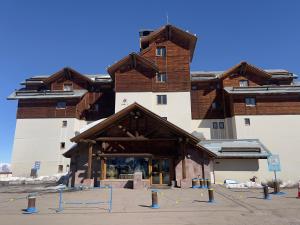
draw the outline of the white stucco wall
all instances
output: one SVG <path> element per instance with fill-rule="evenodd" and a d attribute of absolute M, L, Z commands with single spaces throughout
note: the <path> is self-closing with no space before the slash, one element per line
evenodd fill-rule
<path fill-rule="evenodd" d="M 300 115 L 257 115 L 253 116 L 236 116 L 232 118 L 232 122 L 235 127 L 235 131 L 234 138 L 242 139 L 245 138 L 256 138 L 260 140 L 273 154 L 280 154 L 281 166 L 282 172 L 278 172 L 278 177 L 283 180 L 287 180 L 296 181 L 300 180 L 300 145 L 299 147 L 300 139 Z M 266 170 L 260 175 L 269 179 L 273 179 L 273 173 L 268 171 L 266 166 Z M 244 121 L 245 117 L 250 119 L 250 126 L 246 126 Z"/>
<path fill-rule="evenodd" d="M 214 171 L 215 183 L 223 183 L 225 179 L 229 179 L 236 180 L 239 182 L 247 182 L 254 176 L 258 177 L 257 183 L 258 182 L 267 181 L 263 175 L 267 169 L 267 160 L 265 159 L 215 159 L 214 162 Z"/>
<path fill-rule="evenodd" d="M 219 137 L 227 138 L 227 136 L 226 129 L 227 131 L 225 120 L 223 119 L 205 119 L 201 120 L 191 120 L 191 133 L 195 132 L 200 133 L 202 133 L 202 138 L 207 139 L 212 139 L 212 132 L 219 132 Z M 224 122 L 224 129 L 217 129 L 217 131 L 213 131 L 213 122 Z"/>
<path fill-rule="evenodd" d="M 74 136 L 76 130 L 78 130 L 87 123 L 85 121 L 81 121 L 74 118 L 64 118 L 54 119 L 17 119 L 16 124 L 15 136 L 14 140 L 12 156 L 12 170 L 13 176 L 30 176 L 30 171 L 36 161 L 41 161 L 41 168 L 38 172 L 38 175 L 50 175 L 58 172 L 58 165 L 63 165 L 65 172 L 66 170 L 66 165 L 69 164 L 69 160 L 61 155 L 72 146 L 71 145 L 70 138 Z M 67 120 L 67 127 L 62 127 L 62 121 Z M 60 142 L 65 142 L 65 149 L 60 148 Z"/>
<path fill-rule="evenodd" d="M 155 113 L 163 117 L 167 117 L 167 120 L 184 129 L 189 132 L 191 132 L 191 127 L 190 123 L 191 119 L 191 111 L 190 92 L 117 92 L 116 97 L 115 112 L 117 112 L 131 104 L 135 102 L 145 107 Z M 167 105 L 157 105 L 157 95 L 167 95 Z"/>

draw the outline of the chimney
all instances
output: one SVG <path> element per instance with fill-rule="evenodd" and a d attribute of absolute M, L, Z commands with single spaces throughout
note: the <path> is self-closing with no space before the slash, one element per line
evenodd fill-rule
<path fill-rule="evenodd" d="M 141 44 L 141 40 L 142 38 L 147 36 L 154 31 L 150 29 L 143 29 L 139 31 L 140 45 L 140 51 L 146 47 L 142 48 Z"/>

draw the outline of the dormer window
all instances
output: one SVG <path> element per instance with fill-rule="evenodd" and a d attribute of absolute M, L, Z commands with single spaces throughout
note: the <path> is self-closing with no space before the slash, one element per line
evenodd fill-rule
<path fill-rule="evenodd" d="M 72 83 L 67 83 L 63 84 L 63 90 L 66 91 L 72 91 L 73 90 L 73 86 Z"/>
<path fill-rule="evenodd" d="M 157 47 L 156 50 L 156 56 L 160 56 L 165 57 L 166 55 L 166 47 L 160 46 L 161 47 Z"/>
<path fill-rule="evenodd" d="M 156 77 L 156 81 L 160 83 L 165 83 L 167 81 L 167 77 L 166 73 L 157 73 Z"/>
<path fill-rule="evenodd" d="M 239 86 L 242 87 L 248 87 L 249 85 L 249 81 L 247 80 L 240 80 L 239 82 Z"/>

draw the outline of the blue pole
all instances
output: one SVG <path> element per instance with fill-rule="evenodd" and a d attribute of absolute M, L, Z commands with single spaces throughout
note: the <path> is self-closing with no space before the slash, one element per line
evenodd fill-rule
<path fill-rule="evenodd" d="M 63 188 L 59 189 L 59 206 L 57 212 L 59 212 L 63 210 L 62 203 L 63 205 L 62 199 L 62 195 L 63 189 L 61 189 Z"/>
<path fill-rule="evenodd" d="M 110 184 L 110 198 L 109 207 L 109 211 L 111 214 L 112 206 L 112 187 Z"/>

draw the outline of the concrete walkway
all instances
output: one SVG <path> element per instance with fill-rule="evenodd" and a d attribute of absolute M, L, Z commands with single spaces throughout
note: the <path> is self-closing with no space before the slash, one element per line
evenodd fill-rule
<path fill-rule="evenodd" d="M 151 194 L 150 190 L 140 190 L 118 189 L 113 189 L 113 206 L 112 213 L 107 213 L 107 205 L 64 205 L 64 211 L 57 214 L 55 210 L 58 206 L 58 193 L 43 193 L 37 199 L 37 207 L 40 213 L 33 215 L 23 215 L 21 210 L 27 206 L 26 193 L 0 193 L 0 224 L 6 225 L 15 224 L 41 225 L 64 224 L 80 225 L 85 224 L 134 224 L 143 225 L 168 224 L 172 225 L 179 224 L 219 224 L 242 225 L 246 224 L 257 225 L 277 224 L 300 225 L 300 199 L 296 199 L 297 189 L 289 189 L 283 190 L 287 195 L 276 196 L 272 195 L 272 200 L 263 200 L 262 190 L 236 189 L 227 189 L 221 186 L 215 186 L 215 204 L 207 203 L 207 190 L 197 189 L 170 189 L 162 190 L 159 194 L 159 201 L 160 209 L 151 209 Z M 108 200 L 108 195 L 107 190 L 95 190 L 63 193 L 64 201 L 87 201 Z"/>

